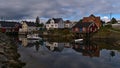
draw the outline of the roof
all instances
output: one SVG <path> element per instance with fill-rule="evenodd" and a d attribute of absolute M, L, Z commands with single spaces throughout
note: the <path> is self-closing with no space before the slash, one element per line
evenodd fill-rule
<path fill-rule="evenodd" d="M 58 23 L 60 21 L 64 19 L 60 18 L 54 18 L 52 19 L 56 22 L 54 23 Z"/>
<path fill-rule="evenodd" d="M 64 23 L 68 24 L 73 23 L 69 20 L 66 20 Z"/>
<path fill-rule="evenodd" d="M 95 17 L 92 13 L 89 17 Z"/>
<path fill-rule="evenodd" d="M 1 26 L 4 27 L 15 27 L 17 23 L 18 25 L 19 23 L 18 22 L 14 22 L 4 21 L 0 21 Z"/>
<path fill-rule="evenodd" d="M 50 19 L 45 23 L 48 24 L 49 24 L 51 19 Z"/>
<path fill-rule="evenodd" d="M 73 28 L 76 27 L 82 28 L 83 27 L 89 27 L 90 24 L 92 24 L 92 22 L 87 22 L 81 23 L 79 22 L 73 26 Z"/>
<path fill-rule="evenodd" d="M 33 22 L 23 21 L 24 22 L 29 26 L 35 26 L 37 25 Z"/>
<path fill-rule="evenodd" d="M 63 22 L 63 19 L 61 18 L 51 18 L 53 19 L 49 19 L 46 23 L 47 24 L 49 24 L 51 20 L 54 20 L 55 23 L 60 23 L 58 22 L 62 20 Z"/>

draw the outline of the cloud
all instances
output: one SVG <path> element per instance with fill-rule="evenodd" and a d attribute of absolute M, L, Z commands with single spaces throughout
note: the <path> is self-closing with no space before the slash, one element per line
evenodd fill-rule
<path fill-rule="evenodd" d="M 118 14 L 120 13 L 120 10 L 118 10 L 120 5 L 119 3 L 120 1 L 116 0 L 98 0 L 100 1 L 96 0 L 8 0 L 10 1 L 6 0 L 0 0 L 0 17 L 3 17 L 8 19 L 9 18 L 13 19 L 16 18 L 14 19 L 29 18 L 36 18 L 37 16 L 45 18 L 59 17 L 66 18 L 70 18 L 72 17 L 74 19 L 78 19 L 84 16 L 87 16 L 91 14 L 109 14 L 110 12 Z"/>
<path fill-rule="evenodd" d="M 107 16 L 105 16 L 101 18 L 103 21 L 108 22 L 110 21 L 109 17 Z"/>

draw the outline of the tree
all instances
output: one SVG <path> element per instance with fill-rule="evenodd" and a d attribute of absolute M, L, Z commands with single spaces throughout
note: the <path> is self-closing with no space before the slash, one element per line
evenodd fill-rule
<path fill-rule="evenodd" d="M 83 18 L 82 20 L 81 18 L 78 22 L 82 23 Z"/>
<path fill-rule="evenodd" d="M 39 17 L 37 15 L 36 22 L 37 27 L 38 26 L 40 22 Z"/>
<path fill-rule="evenodd" d="M 116 19 L 114 18 L 112 18 L 110 22 L 112 24 L 118 23 Z"/>
<path fill-rule="evenodd" d="M 45 24 L 41 23 L 40 22 L 39 27 L 43 27 L 44 25 Z"/>

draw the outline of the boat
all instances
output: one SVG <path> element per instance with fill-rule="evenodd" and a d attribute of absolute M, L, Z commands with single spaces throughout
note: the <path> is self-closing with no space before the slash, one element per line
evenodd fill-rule
<path fill-rule="evenodd" d="M 41 40 L 42 38 L 37 35 L 39 34 L 28 34 L 27 37 L 27 39 L 34 40 Z"/>
<path fill-rule="evenodd" d="M 82 43 L 83 41 L 83 39 L 75 39 L 74 42 L 77 43 Z"/>

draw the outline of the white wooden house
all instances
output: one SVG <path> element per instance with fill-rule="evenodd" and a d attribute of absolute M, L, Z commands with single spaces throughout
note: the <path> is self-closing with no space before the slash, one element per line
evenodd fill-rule
<path fill-rule="evenodd" d="M 64 22 L 65 28 L 72 28 L 72 22 L 68 20 L 67 20 Z"/>
<path fill-rule="evenodd" d="M 52 29 L 60 29 L 64 28 L 64 22 L 62 18 L 51 18 L 53 19 L 49 19 L 46 24 L 46 28 L 47 30 Z"/>

